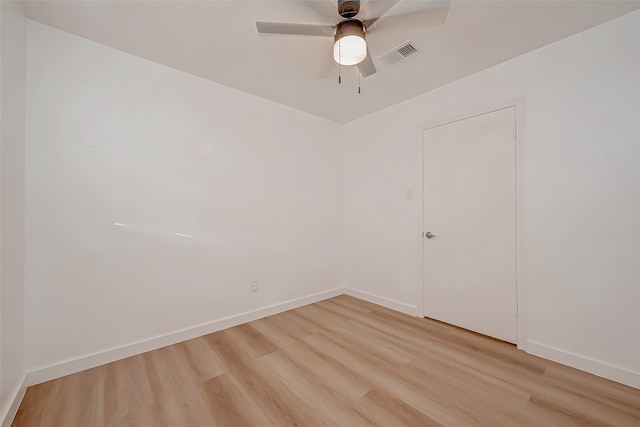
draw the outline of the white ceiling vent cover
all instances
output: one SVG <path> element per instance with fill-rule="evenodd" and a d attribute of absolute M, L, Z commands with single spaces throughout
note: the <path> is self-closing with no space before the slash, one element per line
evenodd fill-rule
<path fill-rule="evenodd" d="M 418 51 L 414 46 L 411 41 L 408 41 L 393 49 L 380 57 L 381 60 L 389 64 L 393 64 L 397 63 L 418 52 Z"/>

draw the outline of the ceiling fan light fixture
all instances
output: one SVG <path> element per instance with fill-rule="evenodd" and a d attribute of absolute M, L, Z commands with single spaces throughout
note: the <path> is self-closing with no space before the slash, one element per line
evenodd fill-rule
<path fill-rule="evenodd" d="M 334 38 L 334 60 L 338 63 L 346 66 L 355 65 L 363 61 L 367 55 L 367 49 L 364 26 L 362 22 L 356 19 L 349 19 L 338 24 Z"/>

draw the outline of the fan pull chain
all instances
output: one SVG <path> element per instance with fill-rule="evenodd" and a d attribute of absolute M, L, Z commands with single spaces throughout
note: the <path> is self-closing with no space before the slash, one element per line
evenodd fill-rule
<path fill-rule="evenodd" d="M 341 54 L 341 42 L 339 39 L 338 43 L 339 51 L 339 77 L 338 81 L 340 85 L 341 83 L 341 61 L 342 63 Z"/>
<path fill-rule="evenodd" d="M 361 92 L 361 82 L 360 84 L 361 78 L 361 74 L 358 68 L 356 66 L 356 70 L 358 75 L 358 93 L 360 96 Z"/>

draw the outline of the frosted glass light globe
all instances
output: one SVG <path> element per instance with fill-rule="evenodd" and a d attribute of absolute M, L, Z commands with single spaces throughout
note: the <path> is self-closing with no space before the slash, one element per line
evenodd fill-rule
<path fill-rule="evenodd" d="M 361 62 L 366 58 L 367 50 L 366 41 L 361 37 L 354 35 L 350 35 L 341 38 L 334 43 L 334 57 L 335 61 L 342 65 L 355 65 Z"/>

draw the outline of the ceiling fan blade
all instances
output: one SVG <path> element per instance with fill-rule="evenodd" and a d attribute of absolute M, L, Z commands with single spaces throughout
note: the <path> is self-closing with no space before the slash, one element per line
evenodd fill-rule
<path fill-rule="evenodd" d="M 392 8 L 400 1 L 398 0 L 371 0 L 361 6 L 361 10 L 357 17 L 363 21 L 374 19 L 378 19 L 385 15 Z"/>
<path fill-rule="evenodd" d="M 325 79 L 332 75 L 334 71 L 339 65 L 334 61 L 333 56 L 333 52 L 331 52 L 330 56 L 327 56 L 329 59 L 324 62 L 321 67 L 319 67 L 315 77 L 319 79 Z"/>
<path fill-rule="evenodd" d="M 372 19 L 363 21 L 367 32 L 378 31 L 382 28 L 386 30 L 391 29 L 395 27 L 400 30 L 409 30 L 413 29 L 426 28 L 443 24 L 446 20 L 449 9 L 448 5 L 415 12 L 411 12 L 384 17 L 381 19 Z"/>
<path fill-rule="evenodd" d="M 331 2 L 324 0 L 303 0 L 304 3 L 326 22 L 336 25 L 341 19 L 337 12 L 337 5 L 335 1 Z"/>
<path fill-rule="evenodd" d="M 369 50 L 367 50 L 367 55 L 365 59 L 357 65 L 361 75 L 366 78 L 376 73 L 377 71 L 372 59 L 371 55 Z"/>
<path fill-rule="evenodd" d="M 296 35 L 312 36 L 333 37 L 335 33 L 335 27 L 328 25 L 306 24 L 286 23 L 264 22 L 256 22 L 257 29 L 260 34 L 273 34 Z"/>

